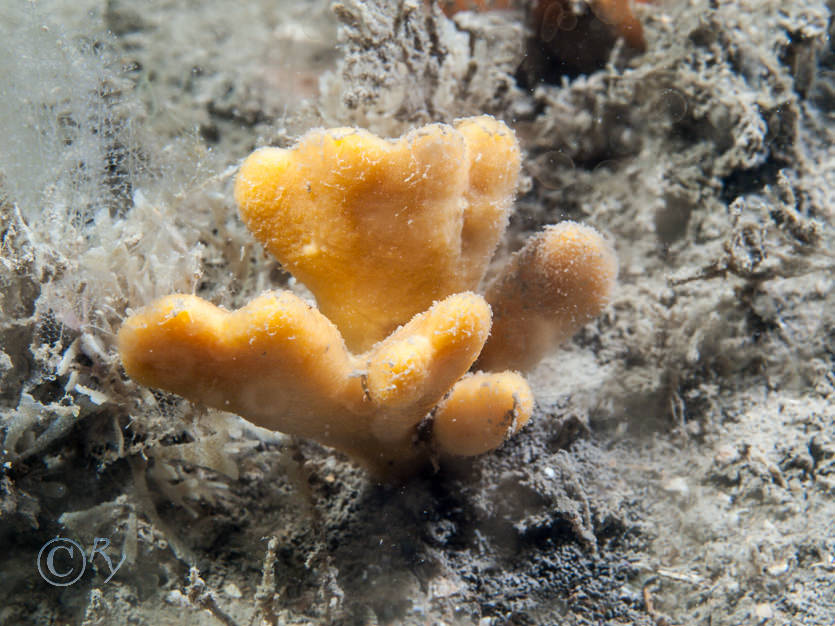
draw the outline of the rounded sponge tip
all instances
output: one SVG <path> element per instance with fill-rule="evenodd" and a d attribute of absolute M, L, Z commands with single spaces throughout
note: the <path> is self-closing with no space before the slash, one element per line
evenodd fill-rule
<path fill-rule="evenodd" d="M 530 240 L 519 252 L 515 253 L 503 271 L 488 288 L 486 298 L 492 307 L 494 316 L 492 332 L 479 361 L 479 367 L 493 371 L 503 369 L 529 370 L 549 351 L 574 334 L 606 306 L 615 287 L 618 268 L 616 256 L 610 244 L 594 228 L 571 221 L 566 221 L 545 229 Z"/>
<path fill-rule="evenodd" d="M 499 447 L 505 439 L 520 429 L 530 418 L 533 408 L 533 395 L 525 379 L 515 372 L 490 373 L 479 372 L 461 379 L 453 388 L 448 396 L 438 407 L 434 415 L 433 428 L 433 437 L 440 450 L 448 454 L 462 456 L 475 456 Z"/>

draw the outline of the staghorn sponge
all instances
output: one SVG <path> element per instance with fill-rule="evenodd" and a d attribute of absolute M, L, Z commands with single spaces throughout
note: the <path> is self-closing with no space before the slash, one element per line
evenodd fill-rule
<path fill-rule="evenodd" d="M 312 291 L 323 314 L 337 325 L 351 350 L 365 350 L 443 296 L 477 288 L 506 224 L 520 170 L 520 152 L 513 132 L 500 121 L 485 116 L 461 120 L 453 126 L 433 123 L 391 142 L 361 130 L 347 128 L 309 131 L 293 149 L 265 148 L 257 151 L 244 161 L 234 187 L 241 217 L 258 240 L 298 279 Z"/>
<path fill-rule="evenodd" d="M 513 257 L 488 288 L 486 296 L 494 315 L 492 334 L 479 359 L 478 366 L 488 370 L 505 369 L 530 370 L 550 350 L 573 335 L 605 307 L 615 286 L 618 267 L 614 251 L 595 229 L 569 220 L 546 228 L 527 242 Z"/>
<path fill-rule="evenodd" d="M 496 370 L 531 368 L 551 346 L 572 334 L 603 307 L 615 282 L 616 264 L 613 252 L 595 230 L 568 222 L 544 230 L 515 255 L 484 297 L 471 292 L 478 285 L 504 228 L 519 172 L 519 149 L 514 135 L 504 124 L 487 116 L 458 121 L 454 127 L 434 123 L 391 142 L 356 129 L 311 131 L 291 150 L 269 148 L 256 151 L 244 162 L 234 187 L 242 218 L 256 237 L 317 297 L 318 310 L 289 292 L 265 293 L 237 311 L 228 312 L 194 296 L 166 296 L 128 319 L 118 334 L 118 343 L 125 369 L 137 381 L 240 415 L 259 426 L 313 439 L 348 453 L 381 476 L 400 477 L 434 454 L 475 455 L 493 449 L 524 425 L 533 411 L 533 398 L 526 380 L 516 372 Z M 476 362 L 485 372 L 469 372 Z"/>
<path fill-rule="evenodd" d="M 512 373 L 464 375 L 478 356 L 490 330 L 490 308 L 481 296 L 466 292 L 445 298 L 363 354 L 350 354 L 337 328 L 322 313 L 287 291 L 264 294 L 237 311 L 227 312 L 193 295 L 166 296 L 128 319 L 117 336 L 126 373 L 142 384 L 168 390 L 219 409 L 235 412 L 258 426 L 311 438 L 345 452 L 382 476 L 401 476 L 426 459 L 433 449 L 417 442 L 417 427 L 440 402 L 433 425 L 435 451 L 455 455 L 474 455 L 496 447 L 528 420 L 532 411 L 532 394 L 524 379 Z"/>

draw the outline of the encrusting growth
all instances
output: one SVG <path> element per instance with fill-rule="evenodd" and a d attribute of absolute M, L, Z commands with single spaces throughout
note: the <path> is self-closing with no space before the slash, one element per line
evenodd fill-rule
<path fill-rule="evenodd" d="M 267 292 L 232 313 L 190 294 L 166 296 L 129 318 L 119 332 L 118 343 L 125 369 L 134 380 L 239 415 L 260 426 L 313 439 L 347 453 L 380 476 L 399 477 L 436 454 L 476 455 L 495 448 L 526 423 L 533 411 L 533 396 L 525 379 L 513 370 L 532 366 L 546 345 L 568 336 L 603 306 L 614 283 L 616 265 L 610 248 L 594 230 L 571 223 L 547 229 L 516 255 L 485 297 L 474 293 L 506 224 L 520 169 L 520 154 L 513 131 L 491 117 L 461 119 L 454 127 L 435 123 L 390 142 L 353 128 L 309 132 L 294 149 L 259 149 L 244 162 L 234 192 L 243 220 L 254 234 L 317 297 L 318 310 L 288 291 Z M 496 319 L 491 328 L 491 304 Z"/>

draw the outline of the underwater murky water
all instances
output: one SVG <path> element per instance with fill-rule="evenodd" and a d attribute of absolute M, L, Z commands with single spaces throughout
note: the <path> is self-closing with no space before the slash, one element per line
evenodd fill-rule
<path fill-rule="evenodd" d="M 432 3 L 412 0 L 203 3 L 39 0 L 0 5 L 0 555 L 2 624 L 832 624 L 835 619 L 835 508 L 835 299 L 832 3 L 827 1 L 523 0 Z"/>

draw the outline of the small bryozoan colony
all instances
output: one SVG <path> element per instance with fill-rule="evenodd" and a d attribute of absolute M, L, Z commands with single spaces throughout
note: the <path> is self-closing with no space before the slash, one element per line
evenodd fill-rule
<path fill-rule="evenodd" d="M 613 250 L 594 229 L 568 221 L 545 229 L 514 255 L 482 296 L 476 292 L 508 221 L 520 171 L 520 150 L 513 131 L 500 121 L 485 116 L 460 120 L 455 125 L 431 124 L 391 141 L 351 128 L 310 131 L 293 149 L 263 148 L 246 158 L 236 178 L 235 197 L 241 217 L 256 239 L 316 296 L 317 309 L 289 291 L 269 291 L 232 313 L 193 295 L 171 295 L 154 302 L 125 321 L 117 339 L 125 369 L 134 380 L 240 416 L 261 427 L 310 438 L 344 452 L 381 477 L 402 477 L 433 457 L 478 455 L 495 448 L 524 425 L 533 412 L 533 394 L 520 372 L 533 367 L 548 350 L 571 335 L 605 306 L 616 280 L 617 265 Z"/>

